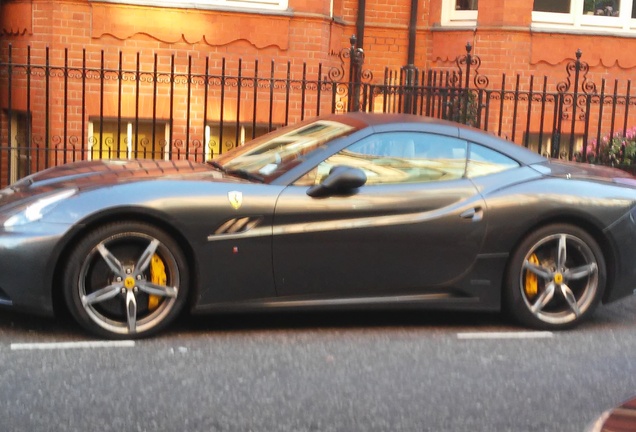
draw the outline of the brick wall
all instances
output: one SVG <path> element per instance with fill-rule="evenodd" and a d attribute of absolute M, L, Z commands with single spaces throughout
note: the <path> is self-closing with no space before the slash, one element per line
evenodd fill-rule
<path fill-rule="evenodd" d="M 184 63 L 189 56 L 196 60 L 208 57 L 214 62 L 219 62 L 221 57 L 267 62 L 273 59 L 284 59 L 296 64 L 325 62 L 331 65 L 338 64 L 337 53 L 349 45 L 349 37 L 355 33 L 358 14 L 358 0 L 290 0 L 290 13 L 242 13 L 213 10 L 193 10 L 145 7 L 77 0 L 56 1 L 50 0 L 4 0 L 0 20 L 0 49 L 11 43 L 17 51 L 31 44 L 35 56 L 43 56 L 44 47 L 51 47 L 52 62 L 61 61 L 61 49 L 68 48 L 71 60 L 79 59 L 82 48 L 86 48 L 90 61 L 97 61 L 102 49 L 111 63 L 119 51 L 123 51 L 125 63 L 133 60 L 138 50 L 145 65 L 155 53 L 164 58 L 174 53 L 177 60 Z M 636 39 L 594 35 L 560 34 L 530 31 L 532 3 L 525 0 L 480 0 L 477 25 L 473 28 L 450 29 L 440 27 L 442 0 L 425 0 L 418 5 L 416 59 L 416 66 L 425 69 L 431 67 L 452 67 L 455 56 L 463 54 L 466 42 L 472 42 L 475 54 L 481 56 L 483 72 L 494 75 L 501 74 L 560 73 L 567 61 L 573 58 L 577 48 L 581 48 L 594 76 L 628 78 L 636 66 L 636 58 L 631 53 Z M 397 70 L 406 64 L 408 49 L 408 26 L 410 18 L 410 0 L 366 0 L 364 47 L 367 67 L 379 77 L 386 66 Z"/>
<path fill-rule="evenodd" d="M 268 71 L 274 58 L 276 76 L 286 75 L 287 63 L 296 75 L 304 68 L 308 76 L 318 76 L 319 63 L 323 63 L 322 74 L 340 64 L 339 53 L 349 46 L 349 37 L 355 33 L 358 16 L 358 0 L 289 0 L 289 10 L 283 13 L 233 12 L 218 10 L 194 10 L 147 7 L 79 0 L 3 0 L 0 18 L 0 58 L 6 59 L 10 43 L 15 57 L 25 58 L 27 47 L 31 47 L 32 62 L 45 63 L 48 48 L 49 64 L 56 65 L 82 66 L 84 49 L 88 67 L 99 67 L 103 59 L 106 68 L 118 69 L 120 52 L 123 69 L 135 69 L 138 60 L 143 71 L 152 72 L 156 55 L 158 71 L 165 71 L 173 64 L 177 73 L 187 73 L 190 64 L 199 68 L 208 61 L 210 71 L 220 70 L 224 58 L 227 72 L 237 71 L 239 62 L 248 70 Z M 531 31 L 532 2 L 525 0 L 480 0 L 477 25 L 455 28 L 441 27 L 442 0 L 424 0 L 418 4 L 415 64 L 420 69 L 441 68 L 454 70 L 456 57 L 465 53 L 466 42 L 472 43 L 474 54 L 481 58 L 480 73 L 489 77 L 492 85 L 498 84 L 504 72 L 512 84 L 518 74 L 524 87 L 530 76 L 549 76 L 553 86 L 566 78 L 566 65 L 573 60 L 577 47 L 583 51 L 583 60 L 590 65 L 589 78 L 600 86 L 603 79 L 630 80 L 636 66 L 636 58 L 632 54 L 636 39 L 611 36 L 567 34 Z M 77 107 L 81 90 L 68 83 L 69 109 L 64 109 L 60 95 L 65 83 L 59 77 L 52 79 L 48 99 L 36 85 L 30 100 L 19 90 L 23 82 L 15 81 L 12 96 L 13 109 L 25 110 L 28 105 L 34 116 L 48 104 L 50 111 L 48 136 L 58 136 L 64 124 L 68 135 L 86 136 L 85 121 L 97 115 L 115 116 L 120 108 L 122 116 L 167 117 L 169 107 L 165 102 L 151 103 L 152 98 L 144 98 L 138 105 L 130 95 L 136 93 L 131 83 L 124 84 L 121 98 L 113 82 L 92 83 L 86 88 L 103 96 L 90 98 L 84 108 Z M 366 69 L 372 71 L 374 83 L 382 81 L 386 67 L 396 71 L 407 64 L 411 0 L 366 0 L 364 45 Z M 200 137 L 204 121 L 199 112 L 192 112 L 190 122 L 175 122 L 173 133 L 183 137 L 187 132 Z M 252 102 L 246 100 L 238 121 L 249 120 Z M 211 103 L 206 114 L 211 120 L 221 115 L 218 105 Z M 8 97 L 6 85 L 0 85 L 0 104 L 6 106 Z M 282 110 L 276 106 L 274 115 L 277 125 L 284 121 Z M 41 126 L 34 126 L 33 134 L 47 135 Z M 165 98 L 167 89 L 160 86 L 157 91 Z M 8 138 L 0 132 L 0 140 L 5 146 Z M 182 99 L 188 96 L 182 92 L 175 95 Z M 194 92 L 192 97 L 202 97 Z"/>

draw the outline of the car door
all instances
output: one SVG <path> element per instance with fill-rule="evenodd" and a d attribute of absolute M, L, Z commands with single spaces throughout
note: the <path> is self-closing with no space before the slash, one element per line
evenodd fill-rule
<path fill-rule="evenodd" d="M 307 296 L 319 298 L 396 295 L 418 293 L 427 288 L 449 285 L 469 269 L 480 250 L 485 230 L 486 209 L 482 199 L 471 181 L 465 178 L 467 143 L 457 138 L 418 132 L 391 132 L 370 135 L 328 158 L 282 192 L 277 203 L 274 216 L 273 265 L 278 296 Z M 366 173 L 367 183 L 354 193 L 312 197 L 306 195 L 309 186 L 320 183 L 333 167 L 341 165 L 359 167 Z"/>

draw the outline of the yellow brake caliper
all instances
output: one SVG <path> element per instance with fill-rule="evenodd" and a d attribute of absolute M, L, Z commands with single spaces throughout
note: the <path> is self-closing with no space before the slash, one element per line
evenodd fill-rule
<path fill-rule="evenodd" d="M 151 259 L 150 268 L 151 283 L 155 284 L 165 286 L 167 281 L 167 278 L 165 270 L 165 266 L 163 262 L 160 257 L 155 253 Z M 156 295 L 149 295 L 148 304 L 148 308 L 152 311 L 158 307 L 161 299 L 161 297 Z"/>
<path fill-rule="evenodd" d="M 524 287 L 526 295 L 531 298 L 537 295 L 538 291 L 538 280 L 537 275 L 529 271 L 526 271 L 525 280 L 525 287 Z M 539 265 L 540 263 L 538 258 L 536 254 L 532 254 L 528 260 L 531 264 Z"/>

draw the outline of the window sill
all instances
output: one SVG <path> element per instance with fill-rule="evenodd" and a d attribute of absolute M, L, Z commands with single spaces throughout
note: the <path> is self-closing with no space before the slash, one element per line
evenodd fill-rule
<path fill-rule="evenodd" d="M 90 3 L 94 2 L 126 5 L 139 6 L 147 6 L 186 9 L 205 10 L 213 10 L 231 12 L 250 12 L 264 14 L 291 15 L 291 11 L 288 8 L 288 0 L 282 0 L 279 2 L 270 2 L 268 3 L 255 1 L 240 5 L 236 4 L 220 4 L 206 3 L 189 0 L 184 1 L 178 0 L 89 0 Z"/>
<path fill-rule="evenodd" d="M 608 36 L 616 36 L 636 38 L 636 28 L 629 29 L 613 27 L 605 27 L 585 25 L 586 26 L 578 26 L 557 24 L 545 23 L 532 23 L 531 27 L 531 31 L 535 33 L 551 33 L 577 35 Z"/>

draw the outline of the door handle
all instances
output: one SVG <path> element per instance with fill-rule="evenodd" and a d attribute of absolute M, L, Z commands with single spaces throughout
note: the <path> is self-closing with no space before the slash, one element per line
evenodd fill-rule
<path fill-rule="evenodd" d="M 460 217 L 464 219 L 470 219 L 474 222 L 478 222 L 482 220 L 483 218 L 483 211 L 481 207 L 477 207 L 475 208 L 471 208 L 464 211 L 460 214 Z"/>

